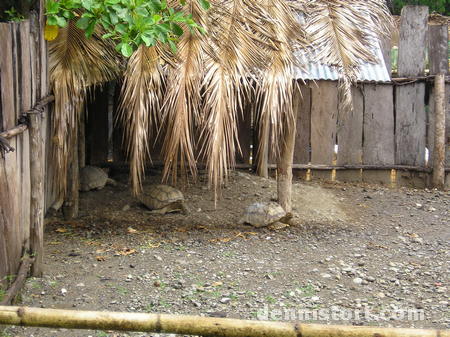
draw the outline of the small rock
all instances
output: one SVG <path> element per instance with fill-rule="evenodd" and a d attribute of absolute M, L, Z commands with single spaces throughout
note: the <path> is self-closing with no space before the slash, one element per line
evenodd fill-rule
<path fill-rule="evenodd" d="M 227 297 L 223 297 L 222 299 L 221 297 L 220 303 L 224 304 L 228 304 L 231 300 L 231 298 Z"/>
<path fill-rule="evenodd" d="M 363 279 L 358 277 L 353 279 L 353 283 L 354 283 L 359 285 L 363 283 Z"/>
<path fill-rule="evenodd" d="M 127 211 L 131 209 L 129 208 L 131 208 L 129 204 L 125 205 L 122 209 L 122 211 Z"/>
<path fill-rule="evenodd" d="M 61 289 L 61 293 L 64 297 L 66 295 L 67 291 L 67 289 L 63 288 Z"/>

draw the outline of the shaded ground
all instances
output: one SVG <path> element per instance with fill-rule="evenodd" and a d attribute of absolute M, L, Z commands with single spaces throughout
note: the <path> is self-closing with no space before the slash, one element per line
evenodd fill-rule
<path fill-rule="evenodd" d="M 30 279 L 23 294 L 24 305 L 54 308 L 146 312 L 180 313 L 253 319 L 301 319 L 318 322 L 326 316 L 315 317 L 313 314 L 332 315 L 325 321 L 342 324 L 450 328 L 450 193 L 404 189 L 391 189 L 375 186 L 307 183 L 299 182 L 294 185 L 295 222 L 292 226 L 280 229 L 270 228 L 257 229 L 237 224 L 246 205 L 258 200 L 268 201 L 276 196 L 276 181 L 238 172 L 233 173 L 216 210 L 211 193 L 199 184 L 184 191 L 191 212 L 188 216 L 176 214 L 162 216 L 150 214 L 130 197 L 125 177 L 117 177 L 119 184 L 99 191 L 82 193 L 81 219 L 67 223 L 55 218 L 49 220 L 46 229 L 46 276 L 42 279 Z M 8 328 L 3 336 L 148 336 L 152 334 L 27 328 Z M 275 310 L 281 310 L 282 317 L 274 317 Z M 151 177 L 149 183 L 159 178 Z"/>

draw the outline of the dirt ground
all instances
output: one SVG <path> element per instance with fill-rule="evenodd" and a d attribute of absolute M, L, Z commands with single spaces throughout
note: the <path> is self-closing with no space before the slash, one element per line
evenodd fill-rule
<path fill-rule="evenodd" d="M 243 172 L 233 172 L 216 208 L 212 193 L 206 187 L 205 177 L 201 175 L 199 184 L 190 186 L 183 191 L 191 211 L 189 215 L 178 214 L 162 215 L 151 214 L 130 196 L 126 175 L 116 176 L 117 185 L 81 194 L 80 218 L 66 223 L 57 217 L 47 219 L 45 278 L 28 280 L 22 295 L 23 305 L 51 308 L 192 314 L 249 319 L 303 320 L 320 323 L 409 327 L 450 328 L 450 193 L 427 190 L 391 189 L 381 186 L 295 182 L 293 196 L 295 217 L 291 226 L 283 228 L 256 228 L 238 223 L 245 207 L 255 201 L 268 201 L 276 197 L 276 182 Z M 99 331 L 9 327 L 0 336 L 157 336 L 137 332 L 123 333 Z M 148 177 L 144 187 L 159 181 L 158 175 Z"/>

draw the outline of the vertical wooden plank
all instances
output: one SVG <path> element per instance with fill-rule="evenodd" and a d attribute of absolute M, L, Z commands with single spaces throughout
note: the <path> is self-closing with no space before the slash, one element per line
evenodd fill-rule
<path fill-rule="evenodd" d="M 301 101 L 298 107 L 297 116 L 296 141 L 295 146 L 293 164 L 308 164 L 310 161 L 310 148 L 311 126 L 311 87 L 307 84 L 299 84 L 300 88 L 301 96 Z"/>
<path fill-rule="evenodd" d="M 425 166 L 426 128 L 425 101 L 425 83 L 414 83 L 397 86 L 396 91 L 396 164 L 402 165 Z M 427 41 L 428 23 L 428 7 L 424 6 L 405 6 L 402 10 L 402 14 L 400 28 L 398 75 L 401 77 L 410 77 L 423 75 L 425 70 L 426 51 L 424 47 Z"/>
<path fill-rule="evenodd" d="M 412 77 L 419 76 L 424 74 L 425 66 L 427 38 L 428 18 L 428 6 L 403 6 L 401 13 L 399 46 L 398 65 L 398 76 Z"/>
<path fill-rule="evenodd" d="M 361 164 L 362 160 L 363 123 L 364 105 L 364 99 L 362 91 L 362 87 L 352 87 L 353 111 L 349 112 L 341 111 L 339 114 L 337 136 L 338 144 L 337 165 L 348 165 Z"/>
<path fill-rule="evenodd" d="M 236 156 L 236 163 L 241 164 L 246 164 L 250 165 L 251 146 L 253 137 L 252 128 L 252 107 L 250 103 L 249 103 L 244 106 L 242 113 L 238 112 L 237 121 L 238 139 L 241 152 L 238 151 L 238 147 L 236 147 L 237 151 Z"/>
<path fill-rule="evenodd" d="M 401 165 L 425 166 L 426 129 L 425 98 L 425 83 L 413 83 L 396 87 L 396 164 Z"/>
<path fill-rule="evenodd" d="M 393 165 L 395 161 L 394 115 L 393 94 L 393 86 L 389 84 L 386 85 L 364 84 L 364 95 L 365 105 L 363 125 L 363 164 L 368 165 Z"/>
<path fill-rule="evenodd" d="M 335 144 L 336 142 L 336 125 L 338 105 L 338 94 L 337 83 L 333 81 L 318 81 L 317 84 L 312 84 L 311 93 L 312 97 L 311 108 L 311 164 L 318 164 L 331 165 L 333 161 Z"/>
<path fill-rule="evenodd" d="M 20 215 L 17 210 L 18 203 L 18 199 L 17 172 L 17 150 L 15 152 L 7 154 L 4 159 L 0 159 L 2 162 L 0 176 L 0 185 L 4 191 L 0 205 L 4 217 L 3 230 L 4 240 L 5 248 L 7 255 L 5 259 L 8 273 L 14 273 L 16 270 L 20 261 L 20 254 L 17 247 L 18 243 L 17 222 L 20 221 Z M 9 129 L 16 125 L 17 95 L 17 74 L 15 70 L 15 45 L 13 42 L 15 38 L 15 24 L 0 23 L 0 40 L 3 44 L 0 56 L 1 94 L 2 112 L 2 129 Z M 10 144 L 17 149 L 17 137 L 10 139 Z"/>
<path fill-rule="evenodd" d="M 435 75 L 441 73 L 447 74 L 449 72 L 448 57 L 448 25 L 429 25 L 429 57 L 430 75 Z"/>

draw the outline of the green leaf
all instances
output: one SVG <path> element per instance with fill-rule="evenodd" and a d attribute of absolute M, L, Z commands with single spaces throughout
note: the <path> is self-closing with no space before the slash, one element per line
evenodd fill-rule
<path fill-rule="evenodd" d="M 175 43 L 171 40 L 168 41 L 168 42 L 171 49 L 173 53 L 176 53 L 177 51 L 177 47 Z"/>
<path fill-rule="evenodd" d="M 63 27 L 67 26 L 67 21 L 64 17 L 56 16 L 56 20 L 57 24 L 59 27 Z"/>
<path fill-rule="evenodd" d="M 184 32 L 183 30 L 178 24 L 172 23 L 171 26 L 173 33 L 177 35 L 177 36 L 181 36 Z"/>
<path fill-rule="evenodd" d="M 47 0 L 46 7 L 47 14 L 57 14 L 59 11 L 59 7 L 60 7 L 59 3 L 52 0 L 48 1 Z"/>
<path fill-rule="evenodd" d="M 121 34 L 125 34 L 125 33 L 127 29 L 127 27 L 123 24 L 119 24 L 115 26 L 115 31 L 116 31 Z"/>
<path fill-rule="evenodd" d="M 210 7 L 210 3 L 206 0 L 199 0 L 199 2 L 201 6 L 204 10 L 208 10 Z"/>
<path fill-rule="evenodd" d="M 153 15 L 152 19 L 155 24 L 159 22 L 162 18 L 162 16 L 157 14 Z"/>
<path fill-rule="evenodd" d="M 152 37 L 144 35 L 142 35 L 141 38 L 147 47 L 153 46 L 155 43 L 155 39 Z"/>
<path fill-rule="evenodd" d="M 120 50 L 123 56 L 128 57 L 130 57 L 133 53 L 133 49 L 129 44 L 125 43 L 123 43 Z"/>
<path fill-rule="evenodd" d="M 85 35 L 87 38 L 91 37 L 92 34 L 95 28 L 96 22 L 96 20 L 92 20 L 89 24 L 85 31 Z"/>
<path fill-rule="evenodd" d="M 82 1 L 82 6 L 86 9 L 90 11 L 92 8 L 94 4 L 94 1 L 92 0 L 82 0 L 81 3 Z"/>
<path fill-rule="evenodd" d="M 54 15 L 52 15 L 47 17 L 47 24 L 50 25 L 55 26 L 59 25 L 57 23 L 57 17 Z"/>
<path fill-rule="evenodd" d="M 81 29 L 86 30 L 89 25 L 90 19 L 86 17 L 82 17 L 76 22 L 76 26 Z"/>

